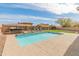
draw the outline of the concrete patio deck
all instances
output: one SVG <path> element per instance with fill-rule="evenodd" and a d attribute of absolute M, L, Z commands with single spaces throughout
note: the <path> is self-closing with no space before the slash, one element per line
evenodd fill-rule
<path fill-rule="evenodd" d="M 21 47 L 19 46 L 17 41 L 15 37 L 15 35 L 7 35 L 7 38 L 3 52 L 3 54 L 1 55 L 6 56 L 61 56 L 65 54 L 63 53 L 67 53 L 66 52 L 69 47 L 74 41 L 78 35 L 79 34 L 73 34 L 65 33 L 65 34 L 57 36 L 58 37 L 54 37 L 44 41 L 30 45 L 29 46 Z"/>
<path fill-rule="evenodd" d="M 67 50 L 65 54 L 63 55 L 66 56 L 79 56 L 79 35 L 75 40 L 70 46 Z"/>
<path fill-rule="evenodd" d="M 5 43 L 6 39 L 6 36 L 1 33 L 1 28 L 0 30 L 0 57 L 2 55 Z"/>

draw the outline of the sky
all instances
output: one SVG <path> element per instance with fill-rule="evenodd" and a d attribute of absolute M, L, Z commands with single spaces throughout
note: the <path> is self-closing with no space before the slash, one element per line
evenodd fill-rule
<path fill-rule="evenodd" d="M 56 25 L 58 23 L 55 23 L 56 20 L 60 18 L 67 18 L 65 17 L 70 18 L 75 21 L 79 21 L 79 10 L 78 12 L 77 7 L 79 7 L 79 3 L 0 3 L 0 24 L 4 24 L 8 23 L 6 24 L 10 23 L 13 24 L 11 23 L 24 22 L 31 22 L 35 24 L 40 24 L 40 23 Z"/>

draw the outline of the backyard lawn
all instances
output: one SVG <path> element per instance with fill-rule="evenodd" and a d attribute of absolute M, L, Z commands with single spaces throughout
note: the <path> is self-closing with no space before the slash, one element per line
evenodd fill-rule
<path fill-rule="evenodd" d="M 44 32 L 59 32 L 70 33 L 77 33 L 75 32 L 64 30 L 47 30 Z"/>

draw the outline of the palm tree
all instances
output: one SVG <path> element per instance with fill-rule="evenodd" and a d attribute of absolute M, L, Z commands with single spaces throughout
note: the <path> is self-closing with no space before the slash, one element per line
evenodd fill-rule
<path fill-rule="evenodd" d="M 62 19 L 57 19 L 59 20 L 55 21 L 63 27 L 70 27 L 72 22 L 70 18 L 60 18 Z"/>

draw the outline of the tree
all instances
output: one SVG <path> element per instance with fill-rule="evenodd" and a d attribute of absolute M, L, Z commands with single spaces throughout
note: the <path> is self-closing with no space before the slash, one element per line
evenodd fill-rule
<path fill-rule="evenodd" d="M 70 27 L 72 22 L 73 21 L 69 18 L 60 18 L 62 19 L 57 19 L 59 20 L 55 21 L 63 27 Z"/>
<path fill-rule="evenodd" d="M 79 28 L 79 22 L 73 22 L 75 23 L 73 27 Z"/>

